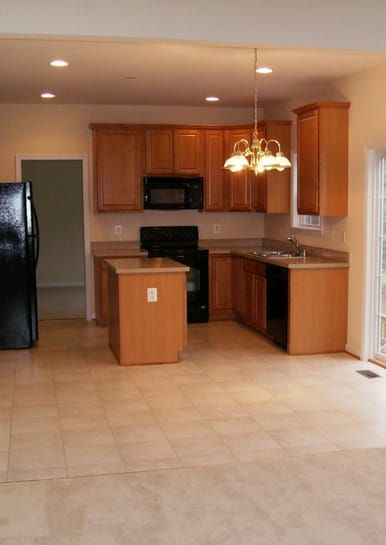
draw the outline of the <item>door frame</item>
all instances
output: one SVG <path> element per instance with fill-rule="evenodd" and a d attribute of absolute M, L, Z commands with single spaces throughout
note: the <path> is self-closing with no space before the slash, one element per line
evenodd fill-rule
<path fill-rule="evenodd" d="M 82 167 L 83 216 L 84 250 L 85 282 L 86 308 L 86 320 L 93 320 L 92 305 L 92 271 L 90 245 L 89 220 L 89 207 L 88 164 L 88 160 L 87 156 L 81 155 L 70 155 L 66 154 L 60 155 L 41 155 L 21 154 L 16 156 L 16 179 L 21 181 L 22 167 L 22 161 L 25 160 L 55 160 L 59 161 L 68 160 L 77 160 L 81 161 Z"/>

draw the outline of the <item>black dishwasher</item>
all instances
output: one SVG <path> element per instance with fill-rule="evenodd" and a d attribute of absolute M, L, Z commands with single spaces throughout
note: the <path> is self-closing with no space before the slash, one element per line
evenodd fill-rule
<path fill-rule="evenodd" d="M 288 269 L 283 267 L 268 264 L 266 268 L 267 294 L 267 317 L 266 331 L 268 336 L 277 344 L 287 349 L 287 329 L 288 307 Z"/>

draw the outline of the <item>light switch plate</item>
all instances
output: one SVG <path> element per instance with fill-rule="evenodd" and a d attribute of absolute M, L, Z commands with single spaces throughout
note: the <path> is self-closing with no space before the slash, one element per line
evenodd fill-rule
<path fill-rule="evenodd" d="M 147 288 L 147 302 L 157 302 L 158 298 L 157 288 Z"/>

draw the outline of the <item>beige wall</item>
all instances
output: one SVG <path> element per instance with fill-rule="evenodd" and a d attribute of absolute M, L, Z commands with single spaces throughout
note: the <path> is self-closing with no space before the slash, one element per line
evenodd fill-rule
<path fill-rule="evenodd" d="M 110 214 L 95 214 L 93 206 L 92 162 L 91 132 L 87 125 L 92 122 L 162 123 L 243 123 L 251 121 L 251 111 L 247 109 L 200 108 L 143 107 L 85 106 L 24 105 L 0 105 L 0 180 L 15 180 L 15 159 L 16 155 L 33 156 L 85 156 L 88 160 L 88 192 L 89 196 L 88 209 L 89 214 L 88 225 L 90 240 L 116 240 L 114 233 L 114 225 L 118 224 L 122 225 L 122 240 L 138 240 L 140 225 L 173 224 L 177 225 L 191 223 L 198 224 L 201 238 L 214 238 L 213 223 L 220 223 L 222 232 L 216 238 L 225 238 L 262 237 L 264 227 L 264 216 L 255 214 L 200 213 L 195 211 L 161 212 L 149 211 L 142 213 Z"/>

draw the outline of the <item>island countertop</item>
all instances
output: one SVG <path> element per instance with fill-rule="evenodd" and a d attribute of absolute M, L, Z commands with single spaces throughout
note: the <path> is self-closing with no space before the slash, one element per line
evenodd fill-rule
<path fill-rule="evenodd" d="M 143 274 L 166 273 L 187 272 L 191 269 L 187 266 L 171 259 L 164 257 L 151 258 L 145 257 L 138 257 L 136 258 L 128 258 L 106 259 L 105 261 L 110 268 L 117 274 Z"/>

